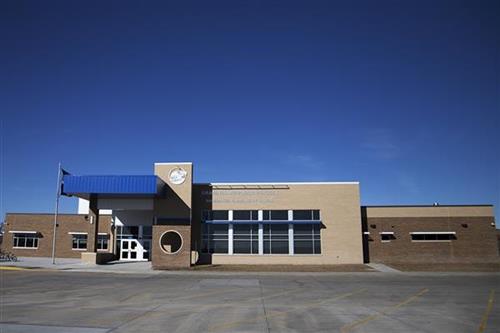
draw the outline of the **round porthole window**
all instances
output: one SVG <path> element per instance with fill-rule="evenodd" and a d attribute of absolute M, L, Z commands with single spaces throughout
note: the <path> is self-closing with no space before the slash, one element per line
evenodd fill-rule
<path fill-rule="evenodd" d="M 177 232 L 172 230 L 164 232 L 160 238 L 160 246 L 163 251 L 168 254 L 175 254 L 181 250 L 183 241 L 181 235 Z"/>

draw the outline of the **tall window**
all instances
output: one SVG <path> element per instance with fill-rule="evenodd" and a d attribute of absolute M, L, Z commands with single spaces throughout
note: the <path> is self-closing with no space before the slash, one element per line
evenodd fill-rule
<path fill-rule="evenodd" d="M 203 223 L 203 245 L 202 252 L 207 253 L 228 253 L 228 224 L 213 224 Z"/>
<path fill-rule="evenodd" d="M 87 247 L 87 235 L 85 234 L 73 234 L 72 237 L 72 249 L 79 250 L 85 250 Z"/>
<path fill-rule="evenodd" d="M 233 224 L 233 253 L 238 254 L 258 254 L 258 224 Z"/>
<path fill-rule="evenodd" d="M 294 254 L 321 254 L 321 248 L 320 225 L 316 224 L 295 224 L 294 227 Z"/>
<path fill-rule="evenodd" d="M 98 235 L 98 239 L 97 248 L 99 250 L 108 250 L 109 236 L 109 235 L 105 234 L 107 235 Z"/>
<path fill-rule="evenodd" d="M 264 246 L 264 254 L 289 254 L 289 249 L 288 224 L 264 224 L 264 236 L 263 240 Z"/>
<path fill-rule="evenodd" d="M 38 233 L 14 233 L 13 236 L 13 247 L 16 248 L 37 248 L 39 239 Z"/>

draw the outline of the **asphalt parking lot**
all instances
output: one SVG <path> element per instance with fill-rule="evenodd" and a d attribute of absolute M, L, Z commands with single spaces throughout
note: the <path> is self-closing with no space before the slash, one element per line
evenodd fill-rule
<path fill-rule="evenodd" d="M 145 275 L 26 270 L 0 271 L 1 293 L 0 332 L 102 333 L 107 332 L 347 332 L 500 332 L 500 275 L 496 273 L 446 274 L 442 273 L 408 274 L 363 273 L 317 274 L 231 275 L 192 274 L 188 275 Z"/>

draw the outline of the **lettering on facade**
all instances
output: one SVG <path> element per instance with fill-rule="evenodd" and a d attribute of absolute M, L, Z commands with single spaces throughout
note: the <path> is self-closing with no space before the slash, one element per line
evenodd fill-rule
<path fill-rule="evenodd" d="M 273 202 L 275 198 L 278 194 L 278 191 L 274 190 L 206 190 L 201 193 L 206 203 L 217 203 L 252 204 L 268 204 Z"/>

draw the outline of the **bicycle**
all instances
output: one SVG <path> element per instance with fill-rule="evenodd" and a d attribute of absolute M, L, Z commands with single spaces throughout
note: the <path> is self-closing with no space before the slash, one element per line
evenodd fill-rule
<path fill-rule="evenodd" d="M 17 262 L 18 260 L 17 256 L 14 254 L 10 252 L 5 252 L 0 250 L 0 260 L 4 260 L 8 261 Z"/>

